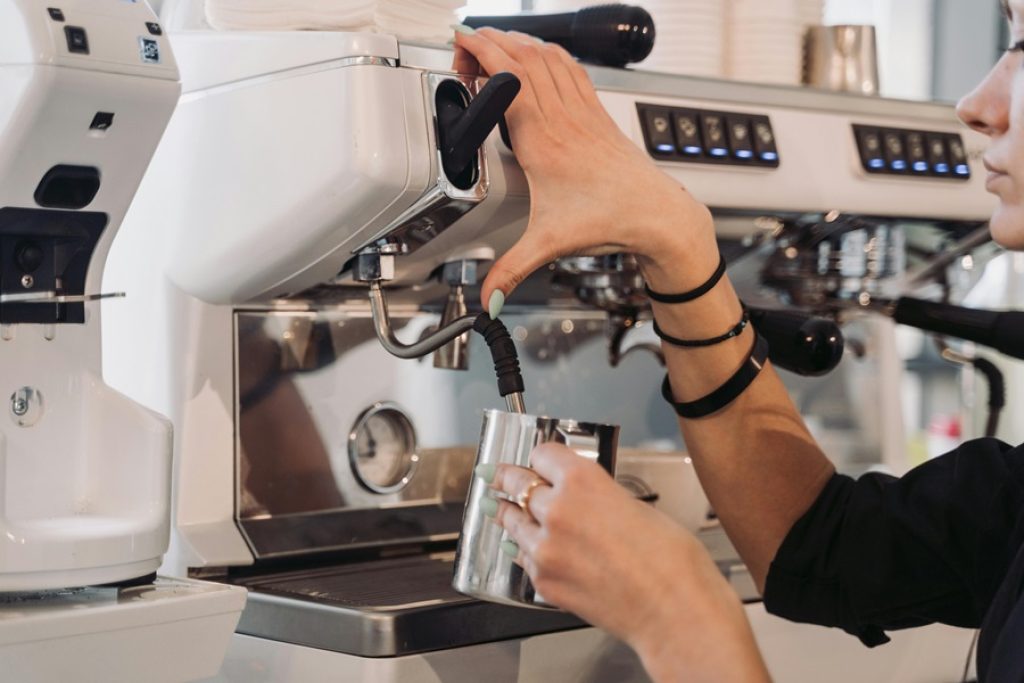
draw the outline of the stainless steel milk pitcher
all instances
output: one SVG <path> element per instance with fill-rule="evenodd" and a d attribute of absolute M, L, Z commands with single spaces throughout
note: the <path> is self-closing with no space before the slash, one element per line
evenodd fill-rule
<path fill-rule="evenodd" d="M 501 543 L 509 539 L 505 531 L 482 511 L 480 502 L 490 491 L 488 484 L 475 476 L 468 495 L 456 559 L 453 587 L 461 593 L 489 601 L 538 608 L 552 608 L 535 590 L 526 572 L 501 550 Z M 557 442 L 567 445 L 583 457 L 598 463 L 610 474 L 614 474 L 619 427 L 613 426 L 490 410 L 485 412 L 476 465 L 510 464 L 525 467 L 530 467 L 530 455 L 535 446 L 547 442 Z"/>

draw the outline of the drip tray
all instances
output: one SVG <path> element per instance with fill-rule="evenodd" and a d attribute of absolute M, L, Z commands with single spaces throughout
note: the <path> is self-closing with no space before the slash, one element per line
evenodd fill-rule
<path fill-rule="evenodd" d="M 251 591 L 237 631 L 248 635 L 364 657 L 393 657 L 567 630 L 587 625 L 577 618 L 559 611 L 511 607 L 482 601 L 459 594 L 452 587 L 454 553 L 446 553 L 341 565 L 241 579 L 235 582 Z"/>

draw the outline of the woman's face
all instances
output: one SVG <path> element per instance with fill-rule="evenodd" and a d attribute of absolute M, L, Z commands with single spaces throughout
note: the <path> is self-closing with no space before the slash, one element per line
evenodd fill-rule
<path fill-rule="evenodd" d="M 991 221 L 991 231 L 994 239 L 1007 248 L 1024 250 L 1024 76 L 1024 54 L 1018 50 L 1006 52 L 974 91 L 962 99 L 958 106 L 958 115 L 969 126 L 990 137 L 991 143 L 983 159 L 988 173 L 986 188 L 1000 199 Z M 1024 0 L 1004 0 L 1003 5 L 1010 22 L 1011 44 L 1024 40 Z"/>

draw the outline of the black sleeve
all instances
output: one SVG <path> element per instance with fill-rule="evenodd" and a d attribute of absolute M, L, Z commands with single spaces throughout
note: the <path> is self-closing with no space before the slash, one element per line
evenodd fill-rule
<path fill-rule="evenodd" d="M 1022 542 L 1021 513 L 1024 508 L 1024 447 L 1013 449 L 998 441 L 987 439 L 965 443 L 957 450 L 919 466 L 901 478 L 871 473 L 856 480 L 835 474 L 813 505 L 786 536 L 768 572 L 764 598 L 767 611 L 794 621 L 841 627 L 871 647 L 888 641 L 884 630 L 906 628 L 935 622 L 977 628 Z"/>

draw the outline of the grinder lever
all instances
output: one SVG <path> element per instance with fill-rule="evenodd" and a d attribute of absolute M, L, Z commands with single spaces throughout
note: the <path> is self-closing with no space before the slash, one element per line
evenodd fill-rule
<path fill-rule="evenodd" d="M 479 150 L 495 127 L 499 125 L 521 88 L 521 82 L 514 74 L 502 72 L 492 76 L 468 105 L 449 99 L 439 99 L 437 104 L 439 149 L 445 174 L 451 179 L 459 178 L 474 161 Z"/>

